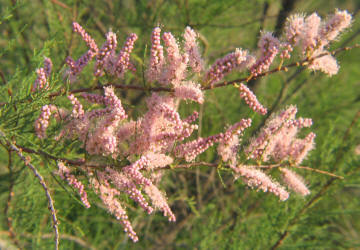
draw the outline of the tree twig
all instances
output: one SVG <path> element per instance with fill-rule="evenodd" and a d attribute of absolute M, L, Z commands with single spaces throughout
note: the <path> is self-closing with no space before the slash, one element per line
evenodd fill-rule
<path fill-rule="evenodd" d="M 9 232 L 9 236 L 13 243 L 21 250 L 21 246 L 19 241 L 18 240 L 12 224 L 12 219 L 9 215 L 9 210 L 11 207 L 12 197 L 13 199 L 14 194 L 13 190 L 15 182 L 14 180 L 12 167 L 12 153 L 10 149 L 7 149 L 8 153 L 8 161 L 9 179 L 9 183 L 10 181 L 9 188 L 9 192 L 6 204 L 5 203 L 4 213 L 6 220 Z"/>
<path fill-rule="evenodd" d="M 51 213 L 55 235 L 54 242 L 55 240 L 55 250 L 59 250 L 59 235 L 58 222 L 54 205 L 54 203 L 49 190 L 41 174 L 37 171 L 36 167 L 32 164 L 31 164 L 30 160 L 25 157 L 22 153 L 22 150 L 20 149 L 6 138 L 5 134 L 1 131 L 0 132 L 0 136 L 4 139 L 10 150 L 15 151 L 27 167 L 29 167 L 32 172 L 33 172 L 35 176 L 39 181 L 45 192 L 48 201 L 49 209 Z"/>

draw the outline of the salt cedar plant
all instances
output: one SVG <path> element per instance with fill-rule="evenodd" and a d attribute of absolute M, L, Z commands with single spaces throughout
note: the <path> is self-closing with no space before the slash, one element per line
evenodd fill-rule
<path fill-rule="evenodd" d="M 196 161 L 198 156 L 215 144 L 220 162 L 207 165 L 222 170 L 231 171 L 235 177 L 254 189 L 272 193 L 282 201 L 287 200 L 291 190 L 304 196 L 311 194 L 303 179 L 295 172 L 309 153 L 315 147 L 315 134 L 311 132 L 303 137 L 299 136 L 300 129 L 311 127 L 313 121 L 309 118 L 296 118 L 297 108 L 292 105 L 271 116 L 257 134 L 248 141 L 241 140 L 253 121 L 249 118 L 239 118 L 239 122 L 224 128 L 223 132 L 206 137 L 195 138 L 194 131 L 198 129 L 198 112 L 194 111 L 192 115 L 184 117 L 177 111 L 181 102 L 202 104 L 207 100 L 204 92 L 231 84 L 239 92 L 239 96 L 252 110 L 260 115 L 266 115 L 268 111 L 246 84 L 252 79 L 279 71 L 285 71 L 291 66 L 304 66 L 314 71 L 319 70 L 330 76 L 338 73 L 339 67 L 332 53 L 328 49 L 329 44 L 351 25 L 351 15 L 346 11 L 338 10 L 324 21 L 315 13 L 308 16 L 296 15 L 288 18 L 282 38 L 277 38 L 270 32 L 262 32 L 258 44 L 258 51 L 252 52 L 239 48 L 207 66 L 202 56 L 196 31 L 187 26 L 181 41 L 169 32 L 162 32 L 160 27 L 153 28 L 149 60 L 143 72 L 139 72 L 139 66 L 130 58 L 136 44 L 137 34 L 131 33 L 121 48 L 117 48 L 118 41 L 115 32 L 106 33 L 106 41 L 100 48 L 79 23 L 73 22 L 73 31 L 79 34 L 89 48 L 81 57 L 75 60 L 70 56 L 66 58 L 67 69 L 63 73 L 64 88 L 58 92 L 49 93 L 52 64 L 50 58 L 45 58 L 44 67 L 36 70 L 37 77 L 31 89 L 34 95 L 44 95 L 49 97 L 49 103 L 42 107 L 33 125 L 40 145 L 45 138 L 62 143 L 69 139 L 77 142 L 85 150 L 84 157 L 75 159 L 50 156 L 58 163 L 55 172 L 63 181 L 74 188 L 86 208 L 91 207 L 87 192 L 95 191 L 105 207 L 122 225 L 128 236 L 135 242 L 139 239 L 132 226 L 126 210 L 127 200 L 120 195 L 125 194 L 149 214 L 159 209 L 171 222 L 177 220 L 168 203 L 165 191 L 158 187 L 164 171 L 206 164 Z M 116 92 L 117 89 L 136 89 L 149 93 L 146 102 L 146 112 L 137 117 L 131 116 Z M 82 70 L 95 58 L 93 76 L 100 80 L 105 79 L 109 83 L 85 89 L 75 88 L 81 81 Z M 17 145 L 2 133 L 3 141 L 23 159 L 23 153 L 45 154 Z M 127 77 L 129 73 L 143 75 L 144 86 L 138 85 L 134 86 L 115 83 Z M 224 82 L 224 77 L 234 71 L 244 72 L 248 77 Z M 56 105 L 53 97 L 67 96 L 71 109 Z M 47 138 L 48 129 L 56 125 L 56 135 Z M 295 57 L 299 62 L 284 65 Z M 53 215 L 54 228 L 57 232 L 57 220 Z M 30 165 L 29 160 L 24 158 L 25 164 Z M 306 168 L 313 171 L 322 172 L 313 168 Z M 278 56 L 280 63 L 275 65 Z"/>

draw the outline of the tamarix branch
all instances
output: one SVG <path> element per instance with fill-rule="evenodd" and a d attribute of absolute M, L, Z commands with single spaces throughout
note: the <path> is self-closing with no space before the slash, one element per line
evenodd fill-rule
<path fill-rule="evenodd" d="M 50 58 L 45 58 L 44 67 L 36 70 L 37 77 L 31 89 L 33 93 L 45 95 L 51 101 L 42 107 L 34 126 L 39 142 L 47 137 L 48 129 L 57 122 L 56 133 L 49 138 L 61 143 L 68 139 L 79 142 L 85 153 L 78 159 L 64 158 L 16 145 L 21 150 L 56 161 L 58 168 L 56 174 L 76 191 L 85 207 L 89 208 L 92 202 L 86 192 L 92 191 L 98 195 L 106 208 L 122 225 L 126 233 L 135 243 L 139 239 L 132 226 L 126 210 L 127 196 L 149 214 L 159 209 L 171 222 L 177 219 L 168 204 L 165 192 L 158 187 L 164 172 L 201 165 L 210 167 L 225 168 L 251 188 L 273 193 L 282 201 L 287 200 L 291 191 L 305 196 L 311 193 L 295 170 L 300 169 L 314 170 L 300 165 L 315 146 L 315 134 L 311 132 L 302 137 L 298 135 L 302 128 L 309 128 L 312 124 L 311 118 L 296 118 L 297 107 L 290 105 L 277 114 L 270 116 L 263 127 L 248 142 L 241 139 L 253 122 L 248 118 L 239 118 L 238 122 L 225 128 L 223 132 L 206 137 L 195 137 L 194 133 L 198 128 L 198 112 L 194 110 L 192 115 L 184 117 L 177 111 L 181 102 L 206 103 L 204 92 L 231 84 L 248 106 L 259 115 L 267 115 L 267 109 L 246 84 L 249 80 L 280 71 L 287 71 L 288 67 L 302 66 L 314 71 L 319 70 L 330 76 L 338 73 L 339 67 L 333 53 L 328 50 L 331 43 L 352 24 L 352 16 L 346 11 L 337 10 L 324 21 L 315 13 L 308 16 L 294 15 L 288 18 L 283 34 L 279 39 L 270 32 L 262 32 L 258 42 L 258 49 L 255 53 L 240 48 L 216 60 L 213 65 L 208 66 L 202 57 L 197 32 L 187 26 L 180 42 L 174 35 L 157 27 L 152 31 L 149 57 L 141 73 L 131 56 L 138 38 L 133 32 L 119 50 L 116 32 L 107 32 L 105 43 L 101 46 L 77 23 L 73 23 L 73 31 L 79 34 L 89 49 L 78 59 L 66 58 L 67 69 L 64 73 L 64 87 L 60 91 L 50 93 L 52 64 Z M 143 91 L 150 94 L 146 97 L 146 110 L 135 117 L 131 111 L 137 108 L 124 106 L 115 89 Z M 85 88 L 73 88 L 81 79 L 81 74 L 91 60 L 95 60 L 93 74 L 97 83 L 108 82 L 103 86 L 96 85 Z M 199 155 L 216 145 L 219 162 L 206 163 L 197 161 Z M 117 84 L 116 80 L 126 78 L 129 73 L 141 75 L 143 81 L 136 85 Z M 55 104 L 56 98 L 65 94 L 72 106 L 70 110 Z M 235 71 L 245 73 L 246 77 L 226 82 L 223 78 Z M 314 172 L 335 175 L 319 170 Z"/>

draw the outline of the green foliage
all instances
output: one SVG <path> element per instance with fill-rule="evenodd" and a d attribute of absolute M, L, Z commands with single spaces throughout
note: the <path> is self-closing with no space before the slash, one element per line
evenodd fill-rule
<path fill-rule="evenodd" d="M 104 210 L 99 200 L 86 210 L 79 201 L 77 194 L 52 172 L 56 169 L 55 162 L 39 155 L 32 155 L 31 160 L 45 178 L 55 201 L 62 239 L 60 249 L 80 249 L 84 248 L 105 249 L 191 248 L 202 249 L 268 249 L 276 244 L 285 232 L 286 236 L 279 246 L 280 249 L 352 249 L 360 247 L 360 199 L 355 198 L 360 196 L 360 158 L 354 148 L 360 144 L 359 117 L 355 114 L 360 110 L 359 81 L 360 75 L 359 64 L 360 50 L 341 53 L 338 57 L 341 68 L 339 74 L 331 78 L 318 73 L 294 69 L 269 76 L 257 81 L 254 88 L 257 95 L 264 105 L 279 110 L 290 104 L 297 104 L 301 116 L 313 118 L 317 146 L 304 165 L 344 176 L 344 181 L 314 172 L 299 170 L 309 184 L 312 194 L 305 198 L 294 195 L 286 202 L 279 202 L 277 198 L 267 194 L 250 190 L 240 181 L 235 181 L 232 175 L 222 170 L 219 177 L 216 169 L 201 168 L 169 171 L 161 186 L 166 190 L 178 221 L 171 224 L 158 213 L 147 216 L 135 205 L 129 207 L 129 215 L 140 238 L 140 243 L 131 243 L 116 220 Z M 7 104 L 0 107 L 0 129 L 10 139 L 21 145 L 53 155 L 75 158 L 82 153 L 78 142 L 69 140 L 64 144 L 54 142 L 51 138 L 40 141 L 34 134 L 33 122 L 37 117 L 42 106 L 49 103 L 48 94 L 58 90 L 63 86 L 64 59 L 69 55 L 77 57 L 84 52 L 85 43 L 71 33 L 71 22 L 76 19 L 100 44 L 105 40 L 104 35 L 110 27 L 118 36 L 121 42 L 131 32 L 137 33 L 140 39 L 136 44 L 134 60 L 140 65 L 146 60 L 145 48 L 150 46 L 149 38 L 152 28 L 157 24 L 178 36 L 188 24 L 201 33 L 201 44 L 208 63 L 238 47 L 255 49 L 259 29 L 273 30 L 282 1 L 217 1 L 213 0 L 171 1 L 160 0 L 102 1 L 46 1 L 14 1 L 0 0 L 0 77 L 0 101 Z M 1 243 L 5 241 L 9 248 L 14 245 L 14 241 L 3 233 L 9 230 L 5 217 L 11 217 L 16 237 L 25 249 L 53 249 L 53 231 L 46 198 L 37 180 L 18 158 L 12 153 L 12 171 L 8 169 L 8 153 L 4 146 L 0 148 L 0 211 L 6 208 L 10 185 L 14 185 L 14 195 L 7 214 L 0 212 Z M 254 119 L 254 125 L 245 136 L 244 141 L 257 131 L 257 127 L 263 122 L 262 118 L 249 110 L 231 86 L 206 92 L 207 102 L 201 107 L 194 105 L 201 113 L 201 127 L 199 133 L 204 136 L 220 132 L 227 125 L 246 117 Z M 317 11 L 322 15 L 332 12 L 334 8 L 347 9 L 355 15 L 353 29 L 334 46 L 341 47 L 359 42 L 358 36 L 360 27 L 359 6 L 357 1 L 320 1 L 296 1 L 296 11 L 310 12 Z M 50 81 L 50 89 L 39 93 L 31 93 L 30 89 L 36 77 L 35 70 L 42 64 L 43 56 L 51 57 L 55 69 Z M 146 94 L 130 93 L 120 93 L 127 108 L 140 106 Z M 79 87 L 92 86 L 92 65 L 85 69 Z M 210 150 L 200 156 L 201 160 L 212 161 L 216 160 L 215 150 Z M 126 84 L 142 83 L 141 75 L 127 77 Z M 183 115 L 190 114 L 193 108 L 190 104 L 180 108 Z M 64 106 L 69 105 L 64 96 L 54 101 Z M 52 125 L 48 133 L 54 135 L 59 125 Z M 265 5 L 269 6 L 266 17 L 262 20 L 262 12 Z M 238 75 L 234 74 L 228 79 L 235 79 Z"/>

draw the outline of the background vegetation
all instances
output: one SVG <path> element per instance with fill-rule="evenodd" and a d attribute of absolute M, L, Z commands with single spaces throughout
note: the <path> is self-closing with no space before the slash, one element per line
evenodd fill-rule
<path fill-rule="evenodd" d="M 330 78 L 319 72 L 315 73 L 299 68 L 276 74 L 249 83 L 262 103 L 274 112 L 290 104 L 298 105 L 299 116 L 313 118 L 314 124 L 311 129 L 317 134 L 316 142 L 317 146 L 305 164 L 346 177 L 342 180 L 312 172 L 301 171 L 313 193 L 305 198 L 293 194 L 287 202 L 279 202 L 276 196 L 250 190 L 240 181 L 235 181 L 231 174 L 206 168 L 168 171 L 162 186 L 167 192 L 170 204 L 177 217 L 177 223 L 170 223 L 159 213 L 145 215 L 138 206 L 129 206 L 129 216 L 140 238 L 140 242 L 134 244 L 129 240 L 116 220 L 105 211 L 99 201 L 88 210 L 83 207 L 72 190 L 52 173 L 56 168 L 55 162 L 38 156 L 32 156 L 32 161 L 45 178 L 51 190 L 60 223 L 61 249 L 158 249 L 162 248 L 175 249 L 267 249 L 271 248 L 288 249 L 351 249 L 360 248 L 360 148 L 360 90 L 360 49 L 354 50 L 337 55 L 341 68 L 339 74 Z M 36 77 L 35 69 L 42 65 L 43 56 L 51 57 L 56 74 L 52 76 L 52 91 L 60 87 L 65 58 L 68 54 L 76 58 L 86 50 L 84 42 L 71 32 L 71 22 L 77 20 L 100 44 L 105 40 L 104 35 L 110 28 L 117 33 L 120 44 L 131 31 L 139 36 L 133 58 L 140 66 L 144 58 L 145 48 L 150 46 L 150 35 L 153 27 L 158 24 L 178 37 L 188 24 L 200 33 L 204 56 L 209 64 L 219 57 L 239 47 L 255 50 L 260 30 L 274 30 L 278 35 L 289 13 L 310 13 L 316 11 L 322 16 L 332 12 L 335 8 L 346 9 L 353 14 L 355 20 L 351 30 L 331 47 L 336 48 L 359 43 L 360 25 L 360 1 L 321 0 L 313 1 L 269 0 L 235 1 L 199 0 L 172 1 L 160 0 L 95 1 L 85 0 L 34 0 L 30 1 L 0 0 L 0 102 L 11 102 L 0 108 L 0 127 L 11 138 L 22 145 L 59 155 L 76 155 L 80 153 L 76 144 L 69 145 L 55 144 L 51 139 L 40 142 L 34 135 L 33 122 L 39 114 L 40 107 L 49 101 L 36 95 L 28 102 L 30 88 Z M 13 152 L 9 153 L 4 146 L 0 149 L 0 248 L 53 249 L 53 232 L 46 199 L 39 183 Z M 201 112 L 201 125 L 199 133 L 204 136 L 220 132 L 227 125 L 249 116 L 255 120 L 255 124 L 247 134 L 248 138 L 264 120 L 259 115 L 255 115 L 240 99 L 231 86 L 206 92 L 207 100 L 204 105 L 195 107 Z M 141 106 L 146 93 L 119 92 L 128 108 Z M 91 67 L 87 67 L 78 86 L 89 86 L 92 82 Z M 136 84 L 141 81 L 141 74 L 127 76 L 125 83 Z M 215 161 L 216 155 L 211 150 L 201 156 L 204 161 Z M 190 113 L 193 107 L 181 107 L 183 114 Z M 55 102 L 62 103 L 64 99 L 58 98 Z"/>

